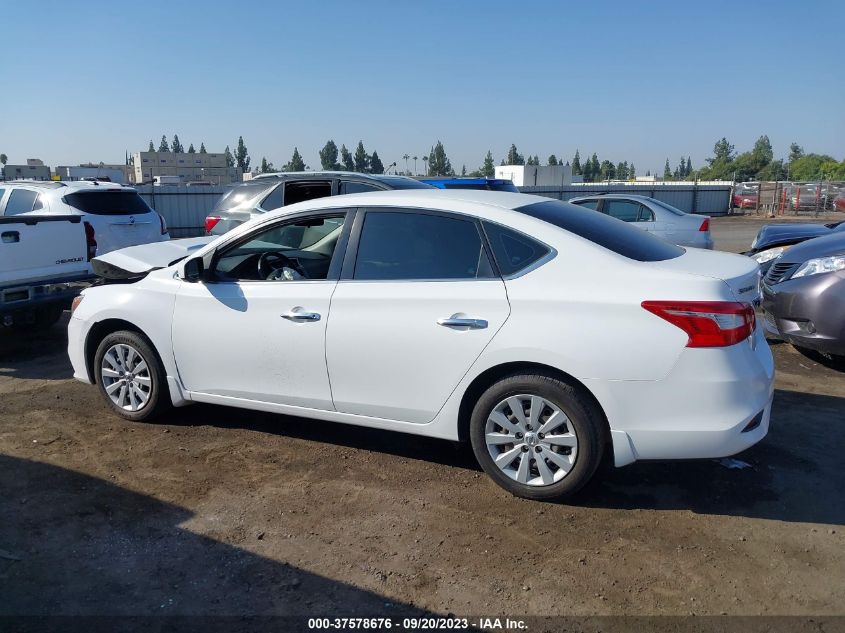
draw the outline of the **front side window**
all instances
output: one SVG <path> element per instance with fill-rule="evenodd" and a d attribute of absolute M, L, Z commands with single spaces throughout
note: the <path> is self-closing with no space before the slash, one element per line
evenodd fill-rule
<path fill-rule="evenodd" d="M 294 181 L 285 183 L 284 192 L 284 206 L 288 206 L 299 202 L 331 196 L 331 181 L 316 181 L 300 182 Z"/>
<path fill-rule="evenodd" d="M 27 213 L 32 211 L 38 194 L 34 191 L 23 189 L 13 189 L 5 208 L 5 216 L 12 216 Z"/>
<path fill-rule="evenodd" d="M 391 211 L 370 211 L 366 214 L 359 242 L 354 274 L 354 279 L 367 280 L 436 280 L 489 278 L 494 275 L 475 221 L 441 215 Z"/>
<path fill-rule="evenodd" d="M 246 240 L 225 250 L 217 257 L 213 266 L 213 276 L 219 281 L 293 281 L 324 280 L 328 278 L 331 263 L 344 225 L 345 213 L 300 219 L 276 225 L 251 236 Z"/>

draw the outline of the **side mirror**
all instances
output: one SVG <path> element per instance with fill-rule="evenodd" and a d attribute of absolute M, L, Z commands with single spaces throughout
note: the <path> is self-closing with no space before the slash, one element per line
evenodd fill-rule
<path fill-rule="evenodd" d="M 194 283 L 201 281 L 204 277 L 204 263 L 202 257 L 196 257 L 188 260 L 184 265 L 184 272 L 183 277 L 185 281 Z"/>

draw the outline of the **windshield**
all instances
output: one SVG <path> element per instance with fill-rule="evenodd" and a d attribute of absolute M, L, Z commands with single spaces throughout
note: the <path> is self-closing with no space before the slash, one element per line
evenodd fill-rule
<path fill-rule="evenodd" d="M 534 203 L 514 210 L 547 222 L 577 235 L 609 250 L 633 260 L 646 262 L 667 260 L 678 257 L 684 253 L 684 249 L 656 237 L 631 225 L 600 213 L 571 204 L 555 200 Z"/>
<path fill-rule="evenodd" d="M 377 178 L 377 180 L 395 190 L 410 189 L 426 189 L 433 188 L 431 185 L 408 177 L 388 176 L 382 176 Z"/>

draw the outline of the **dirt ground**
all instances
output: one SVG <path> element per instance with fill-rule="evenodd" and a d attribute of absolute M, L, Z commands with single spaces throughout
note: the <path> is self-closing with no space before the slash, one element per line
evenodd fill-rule
<path fill-rule="evenodd" d="M 314 421 L 199 405 L 178 410 L 165 425 L 130 423 L 108 413 L 94 387 L 72 381 L 65 353 L 66 337 L 62 324 L 38 339 L 2 335 L 0 345 L 0 614 L 218 615 L 428 613 L 472 615 L 617 615 L 622 614 L 845 615 L 845 495 L 842 448 L 845 443 L 845 368 L 829 367 L 782 344 L 774 345 L 778 374 L 770 435 L 760 444 L 737 457 L 750 467 L 732 470 L 715 461 L 643 463 L 606 471 L 569 505 L 531 502 L 510 497 L 482 475 L 468 450 L 447 442 Z M 756 229 L 752 219 L 714 221 L 717 245 Z"/>

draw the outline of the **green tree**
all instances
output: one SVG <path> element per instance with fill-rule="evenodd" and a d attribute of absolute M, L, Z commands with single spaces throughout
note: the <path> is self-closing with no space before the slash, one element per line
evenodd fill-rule
<path fill-rule="evenodd" d="M 162 135 L 161 141 L 160 145 L 158 149 L 159 152 L 170 152 L 170 147 L 167 140 L 165 135 Z"/>
<path fill-rule="evenodd" d="M 583 173 L 580 158 L 579 150 L 576 149 L 576 152 L 572 162 L 572 175 L 582 175 Z"/>
<path fill-rule="evenodd" d="M 593 181 L 600 177 L 600 164 L 596 153 L 592 153 L 590 170 Z"/>
<path fill-rule="evenodd" d="M 177 134 L 174 134 L 172 143 L 171 144 L 171 151 L 174 153 L 184 153 L 184 148 L 179 139 Z"/>
<path fill-rule="evenodd" d="M 152 140 L 150 140 L 149 143 L 148 152 L 156 152 L 154 144 Z"/>
<path fill-rule="evenodd" d="M 187 152 L 190 153 L 196 153 L 196 151 L 193 145 L 194 144 L 190 144 L 188 149 Z"/>
<path fill-rule="evenodd" d="M 788 161 L 790 164 L 804 156 L 804 150 L 801 146 L 794 142 L 790 144 L 790 147 Z"/>
<path fill-rule="evenodd" d="M 231 152 L 229 146 L 227 145 L 224 152 L 224 155 L 227 167 L 231 168 L 235 166 L 235 161 L 234 157 Z"/>
<path fill-rule="evenodd" d="M 584 182 L 593 182 L 592 159 L 588 156 L 581 169 L 581 172 Z"/>
<path fill-rule="evenodd" d="M 424 171 L 426 176 L 430 175 L 428 172 L 428 166 L 429 158 L 428 156 L 424 156 L 423 155 L 422 160 L 424 163 Z"/>
<path fill-rule="evenodd" d="M 627 161 L 617 163 L 616 168 L 616 178 L 620 180 L 628 180 L 628 165 Z"/>
<path fill-rule="evenodd" d="M 1 163 L 4 167 L 7 163 L 8 159 L 7 155 L 4 153 L 0 153 L 0 165 Z"/>
<path fill-rule="evenodd" d="M 676 171 L 677 178 L 680 180 L 684 180 L 686 178 L 687 172 L 686 162 L 684 158 L 685 157 L 681 157 L 678 169 Z"/>
<path fill-rule="evenodd" d="M 526 160 L 526 165 L 530 166 L 535 165 L 533 156 L 529 155 L 527 161 Z"/>
<path fill-rule="evenodd" d="M 607 160 L 603 160 L 600 166 L 600 174 L 601 180 L 610 180 L 615 179 L 616 172 L 615 167 L 611 161 Z"/>
<path fill-rule="evenodd" d="M 403 155 L 403 159 L 405 160 L 406 165 L 406 169 L 405 171 L 406 175 L 410 173 L 409 170 L 408 159 L 409 161 L 410 155 L 406 153 L 406 154 Z"/>
<path fill-rule="evenodd" d="M 247 148 L 244 143 L 242 136 L 239 136 L 238 143 L 234 155 L 236 166 L 241 169 L 242 173 L 246 173 L 249 171 L 250 159 Z"/>
<path fill-rule="evenodd" d="M 462 167 L 461 171 L 461 175 L 462 177 L 466 177 L 467 173 L 465 164 L 463 164 Z"/>
<path fill-rule="evenodd" d="M 548 158 L 547 163 L 550 166 L 556 166 L 560 163 L 559 162 L 555 154 L 551 154 Z"/>
<path fill-rule="evenodd" d="M 382 174 L 384 171 L 384 166 L 377 153 L 378 152 L 374 150 L 370 158 L 370 173 L 378 174 Z"/>
<path fill-rule="evenodd" d="M 259 170 L 262 173 L 273 173 L 276 171 L 272 162 L 267 162 L 266 157 L 262 157 L 261 164 Z"/>
<path fill-rule="evenodd" d="M 369 170 L 370 157 L 366 152 L 362 142 L 359 140 L 354 156 L 354 168 L 356 172 L 367 173 Z"/>
<path fill-rule="evenodd" d="M 338 148 L 333 140 L 328 140 L 324 146 L 319 152 L 319 155 L 322 169 L 327 170 L 335 170 L 339 169 L 338 158 Z"/>
<path fill-rule="evenodd" d="M 672 174 L 668 159 L 668 157 L 667 157 L 665 162 L 664 173 L 663 177 L 664 181 L 668 181 L 672 179 Z"/>
<path fill-rule="evenodd" d="M 525 163 L 524 157 L 519 153 L 515 144 L 512 144 L 507 154 L 504 164 L 509 165 L 524 165 Z"/>
<path fill-rule="evenodd" d="M 495 174 L 495 167 L 493 159 L 492 153 L 489 149 L 482 164 L 480 171 L 483 177 L 489 178 L 493 178 Z"/>
<path fill-rule="evenodd" d="M 349 171 L 355 171 L 354 161 L 351 154 L 344 144 L 342 144 L 340 152 L 342 165 L 344 170 Z"/>
<path fill-rule="evenodd" d="M 206 154 L 207 152 L 207 151 L 205 147 L 204 142 L 201 142 L 201 145 L 199 151 L 200 154 Z"/>
<path fill-rule="evenodd" d="M 284 171 L 289 172 L 299 172 L 305 170 L 305 164 L 297 148 L 295 147 L 291 160 L 284 166 Z"/>
<path fill-rule="evenodd" d="M 718 161 L 731 162 L 735 157 L 734 146 L 728 142 L 726 138 L 722 137 L 714 146 L 713 155 L 715 156 L 711 159 L 707 159 L 708 164 Z"/>
<path fill-rule="evenodd" d="M 760 169 L 771 162 L 774 156 L 772 147 L 769 139 L 767 135 L 761 135 L 755 143 L 751 153 L 755 163 L 760 164 Z"/>
<path fill-rule="evenodd" d="M 636 177 L 636 171 L 634 163 L 632 162 L 629 167 L 628 178 L 633 181 Z"/>
<path fill-rule="evenodd" d="M 691 159 L 688 154 L 686 165 L 686 174 L 687 178 L 693 175 L 693 170 L 691 162 Z"/>
<path fill-rule="evenodd" d="M 836 171 L 835 167 L 837 163 L 834 158 L 828 155 L 821 155 L 813 153 L 809 153 L 802 156 L 794 161 L 790 165 L 790 177 L 792 180 L 805 181 L 817 180 L 828 177 Z"/>
<path fill-rule="evenodd" d="M 454 174 L 451 164 L 446 155 L 442 142 L 439 139 L 436 144 L 431 150 L 428 159 L 428 167 L 430 175 L 437 176 L 450 176 Z"/>

